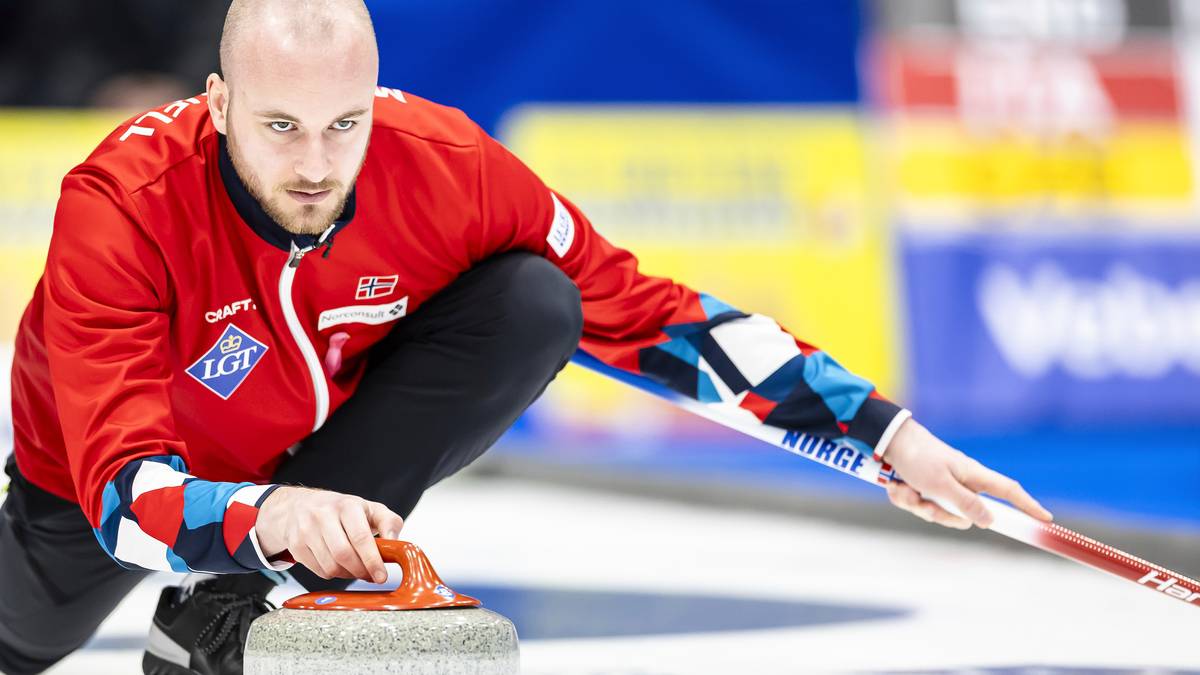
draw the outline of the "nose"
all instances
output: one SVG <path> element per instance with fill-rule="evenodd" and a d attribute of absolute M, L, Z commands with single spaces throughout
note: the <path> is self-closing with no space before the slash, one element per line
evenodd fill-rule
<path fill-rule="evenodd" d="M 314 138 L 306 143 L 295 167 L 295 171 L 299 176 L 312 183 L 320 183 L 328 177 L 332 170 L 332 164 L 320 133 Z"/>

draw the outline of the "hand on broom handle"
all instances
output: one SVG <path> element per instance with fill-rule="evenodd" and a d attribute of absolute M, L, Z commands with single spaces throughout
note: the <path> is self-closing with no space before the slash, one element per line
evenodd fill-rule
<path fill-rule="evenodd" d="M 903 422 L 882 456 L 904 477 L 902 481 L 889 481 L 886 486 L 889 498 L 894 505 L 927 521 L 958 529 L 969 529 L 972 524 L 985 528 L 991 526 L 994 517 L 979 494 L 985 492 L 1008 501 L 1030 516 L 1041 521 L 1049 522 L 1053 516 L 1014 480 L 991 469 L 944 443 L 910 417 Z"/>
<path fill-rule="evenodd" d="M 927 520 L 951 527 L 966 529 L 975 524 L 1036 547 L 1136 582 L 1174 598 L 1200 606 L 1200 584 L 1193 580 L 1052 523 L 1050 514 L 1015 481 L 988 468 L 938 439 L 911 418 L 905 421 L 883 455 L 903 478 L 889 480 L 886 485 L 889 497 L 894 504 Z M 983 492 L 1007 500 L 1012 506 L 988 497 Z"/>
<path fill-rule="evenodd" d="M 1014 502 L 1025 509 L 1026 513 L 984 495 L 975 495 L 986 514 L 976 511 L 970 519 L 979 518 L 990 530 L 1036 547 L 1130 580 L 1142 586 L 1200 608 L 1200 582 L 1136 557 L 1047 521 L 1051 515 L 1017 485 L 1015 492 L 1011 486 L 996 488 L 995 493 L 1015 495 Z M 831 441 L 759 423 L 736 411 L 727 410 L 721 404 L 705 404 L 683 396 L 645 377 L 614 368 L 579 350 L 572 359 L 573 362 L 661 397 L 688 411 L 854 477 L 889 488 L 889 496 L 894 491 L 903 499 L 912 499 L 911 495 L 891 486 L 904 484 L 887 458 L 882 463 L 850 446 L 839 446 Z M 935 495 L 932 500 L 941 511 L 953 517 L 968 519 L 952 502 Z M 968 472 L 965 478 L 957 478 L 958 484 L 969 489 L 964 480 L 983 486 Z M 917 501 L 913 503 L 918 509 L 926 507 Z M 938 511 L 925 511 L 932 517 Z"/>

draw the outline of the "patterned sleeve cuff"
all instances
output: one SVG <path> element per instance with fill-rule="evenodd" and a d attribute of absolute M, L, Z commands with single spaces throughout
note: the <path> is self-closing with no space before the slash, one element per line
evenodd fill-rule
<path fill-rule="evenodd" d="M 289 569 L 295 563 L 269 560 L 263 553 L 255 525 L 260 506 L 280 485 L 255 485 L 240 489 L 231 496 L 227 510 L 225 533 L 228 545 L 238 563 L 248 568 L 281 571 Z"/>
<path fill-rule="evenodd" d="M 912 417 L 911 412 L 884 398 L 872 397 L 863 402 L 847 429 L 847 435 L 873 449 L 875 460 L 880 461 L 892 439 L 904 421 Z"/>
<path fill-rule="evenodd" d="M 880 462 L 884 461 L 884 455 L 896 433 L 904 422 L 912 417 L 912 413 L 906 409 L 901 409 L 887 426 L 883 434 L 874 449 L 873 456 L 875 460 Z"/>

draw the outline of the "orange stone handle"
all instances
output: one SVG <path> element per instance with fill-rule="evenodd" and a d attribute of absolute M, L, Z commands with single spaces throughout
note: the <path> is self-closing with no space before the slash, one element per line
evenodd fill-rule
<path fill-rule="evenodd" d="M 403 574 L 400 585 L 393 591 L 347 591 L 313 592 L 287 600 L 282 607 L 289 609 L 358 611 L 389 611 L 460 607 L 479 607 L 482 603 L 477 599 L 457 593 L 444 584 L 421 549 L 411 542 L 377 539 L 377 546 L 384 561 L 400 564 Z"/>

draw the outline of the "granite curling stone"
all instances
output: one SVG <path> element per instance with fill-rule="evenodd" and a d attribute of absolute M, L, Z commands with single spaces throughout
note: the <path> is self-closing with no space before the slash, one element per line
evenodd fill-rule
<path fill-rule="evenodd" d="M 285 602 L 283 607 L 257 619 L 250 628 L 244 659 L 244 675 L 402 674 L 407 675 L 515 675 L 520 672 L 517 630 L 507 618 L 482 608 L 476 599 L 455 592 L 442 582 L 420 548 L 408 542 L 377 540 L 384 561 L 400 563 L 404 576 L 396 591 L 349 591 L 309 593 Z"/>

